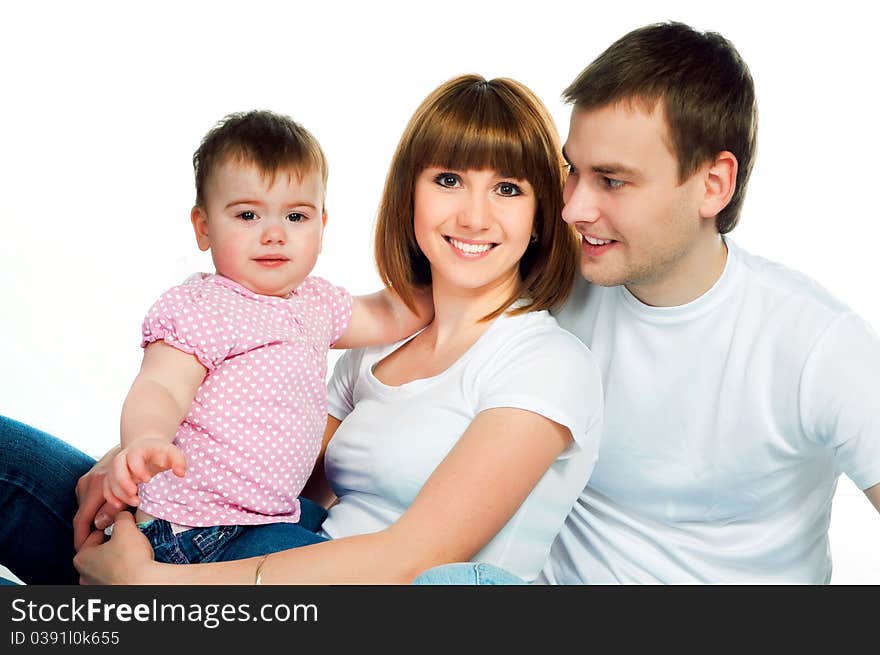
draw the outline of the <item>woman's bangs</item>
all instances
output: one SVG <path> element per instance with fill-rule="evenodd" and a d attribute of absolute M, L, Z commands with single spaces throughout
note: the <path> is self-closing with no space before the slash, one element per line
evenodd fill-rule
<path fill-rule="evenodd" d="M 505 176 L 531 180 L 534 171 L 528 170 L 527 160 L 532 159 L 526 149 L 526 135 L 512 116 L 490 111 L 494 107 L 476 107 L 474 112 L 466 114 L 460 111 L 446 113 L 437 120 L 427 121 L 413 143 L 413 158 L 418 168 L 422 169 L 433 166 L 455 170 L 494 170 Z"/>

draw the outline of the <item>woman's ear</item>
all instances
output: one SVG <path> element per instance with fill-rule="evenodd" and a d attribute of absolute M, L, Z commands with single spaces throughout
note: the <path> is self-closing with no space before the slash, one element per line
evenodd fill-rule
<path fill-rule="evenodd" d="M 709 163 L 704 175 L 705 192 L 700 207 L 700 217 L 705 218 L 714 218 L 727 206 L 736 188 L 736 179 L 738 168 L 738 163 L 735 155 L 728 151 L 722 151 L 716 155 L 715 159 Z"/>
<path fill-rule="evenodd" d="M 191 211 L 191 220 L 194 230 L 198 246 L 201 251 L 207 251 L 210 247 L 210 239 L 208 230 L 207 215 L 203 208 L 196 204 Z"/>

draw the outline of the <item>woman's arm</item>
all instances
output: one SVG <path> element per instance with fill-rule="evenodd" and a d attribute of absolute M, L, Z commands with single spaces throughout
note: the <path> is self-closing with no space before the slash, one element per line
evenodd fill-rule
<path fill-rule="evenodd" d="M 411 310 L 395 292 L 387 288 L 374 294 L 354 297 L 352 301 L 352 315 L 348 326 L 340 339 L 331 346 L 335 349 L 346 349 L 388 344 L 404 339 L 428 324 L 433 318 L 433 302 L 430 286 L 414 292 L 415 311 Z"/>
<path fill-rule="evenodd" d="M 324 457 L 329 443 L 342 421 L 331 415 L 328 415 L 320 453 L 317 459 L 312 472 L 301 494 L 326 508 L 330 507 L 336 501 L 336 497 L 326 477 L 324 469 Z"/>
<path fill-rule="evenodd" d="M 105 476 L 112 461 L 122 448 L 117 445 L 112 448 L 86 473 L 78 479 L 75 490 L 78 504 L 78 508 L 73 520 L 74 548 L 78 551 L 93 530 L 102 530 L 110 525 L 117 514 L 122 509 L 109 504 L 106 500 L 103 489 Z"/>
<path fill-rule="evenodd" d="M 427 481 L 410 507 L 393 526 L 375 533 L 344 538 L 273 554 L 264 562 L 262 580 L 266 584 L 370 584 L 407 583 L 424 570 L 440 564 L 469 559 L 486 545 L 511 517 L 571 440 L 570 430 L 538 414 L 517 408 L 494 408 L 480 413 Z M 169 565 L 152 562 L 147 542 L 126 517 L 122 530 L 115 529 L 113 538 L 105 544 L 80 550 L 74 561 L 84 582 L 104 584 L 253 584 L 259 558 L 231 562 L 191 565 Z"/>

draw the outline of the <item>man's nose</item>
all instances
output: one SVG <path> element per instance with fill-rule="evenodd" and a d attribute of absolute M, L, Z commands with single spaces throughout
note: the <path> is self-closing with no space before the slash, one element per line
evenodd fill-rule
<path fill-rule="evenodd" d="M 589 185 L 587 180 L 578 177 L 567 181 L 564 190 L 563 197 L 564 203 L 562 213 L 563 220 L 571 225 L 580 222 L 594 222 L 599 219 L 600 213 L 598 195 Z"/>

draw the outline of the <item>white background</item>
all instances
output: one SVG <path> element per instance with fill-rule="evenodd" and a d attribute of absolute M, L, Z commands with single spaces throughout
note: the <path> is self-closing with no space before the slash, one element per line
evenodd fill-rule
<path fill-rule="evenodd" d="M 747 249 L 808 273 L 878 327 L 880 320 L 877 262 L 878 213 L 877 34 L 865 2 L 802 3 L 614 2 L 383 2 L 308 4 L 252 1 L 246 2 L 34 2 L 0 10 L 0 150 L 0 413 L 38 426 L 97 456 L 117 440 L 119 408 L 140 362 L 140 322 L 157 295 L 195 270 L 210 270 L 210 259 L 197 251 L 187 216 L 193 200 L 191 156 L 201 137 L 223 114 L 262 107 L 290 114 L 318 136 L 330 160 L 329 220 L 317 273 L 360 294 L 379 285 L 371 257 L 372 227 L 387 165 L 405 123 L 422 98 L 442 81 L 464 72 L 513 77 L 528 85 L 548 104 L 564 139 L 569 115 L 559 94 L 581 69 L 617 37 L 644 23 L 672 19 L 720 32 L 732 40 L 750 66 L 757 88 L 760 115 L 759 150 L 741 224 L 732 236 Z M 880 583 L 880 518 L 857 488 L 842 477 L 831 524 L 835 583 Z"/>

